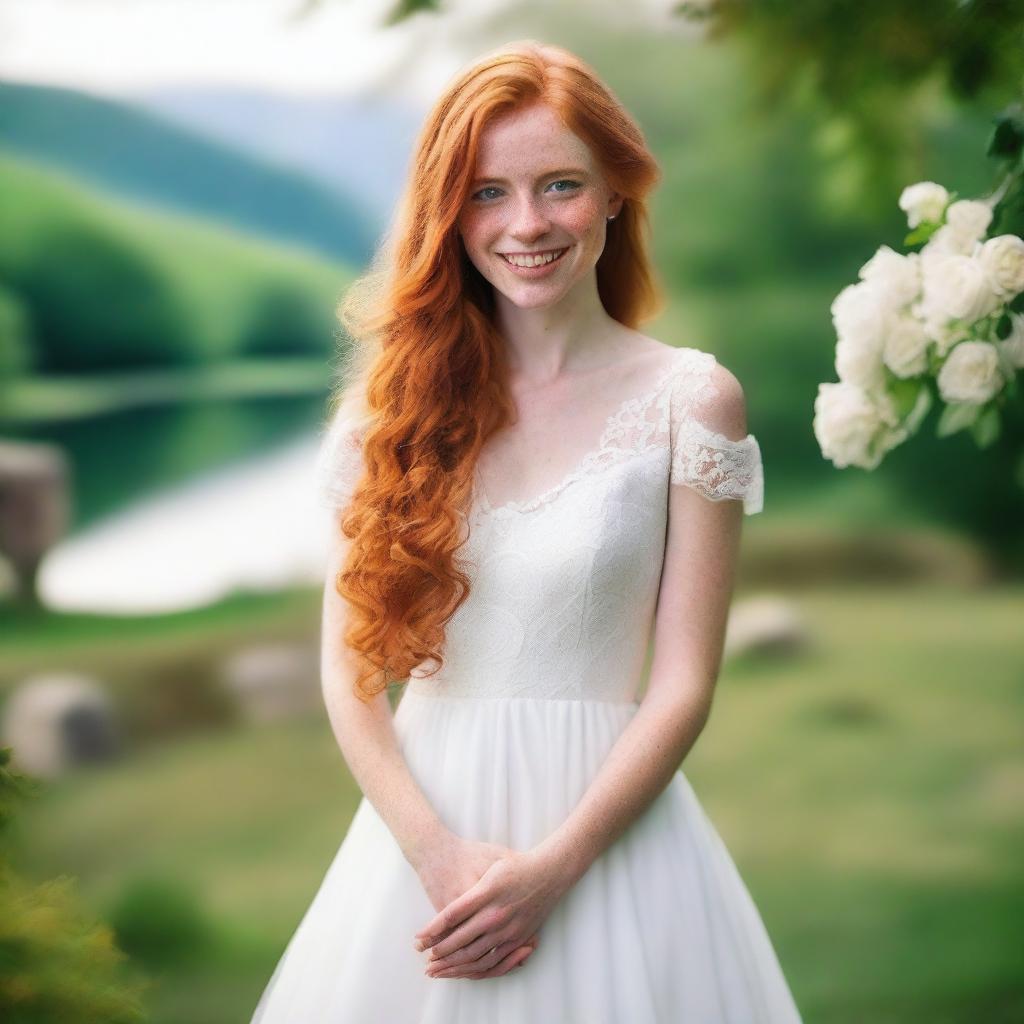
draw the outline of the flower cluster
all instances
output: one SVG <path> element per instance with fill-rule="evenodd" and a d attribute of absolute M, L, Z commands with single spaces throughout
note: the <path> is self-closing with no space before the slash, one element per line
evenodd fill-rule
<path fill-rule="evenodd" d="M 906 187 L 898 200 L 912 230 L 904 244 L 925 243 L 920 251 L 902 254 L 883 244 L 859 272 L 859 281 L 842 289 L 830 307 L 837 338 L 835 364 L 839 382 L 820 384 L 814 407 L 814 433 L 823 454 L 838 467 L 876 468 L 885 454 L 915 432 L 933 400 L 933 391 L 945 405 L 938 427 L 940 437 L 969 427 L 980 445 L 992 442 L 1000 429 L 998 406 L 1016 389 L 1016 372 L 1024 366 L 1024 320 L 1014 300 L 1024 291 L 1024 240 L 1011 233 L 985 238 L 994 213 L 992 201 L 958 200 L 939 184 L 927 181 Z"/>

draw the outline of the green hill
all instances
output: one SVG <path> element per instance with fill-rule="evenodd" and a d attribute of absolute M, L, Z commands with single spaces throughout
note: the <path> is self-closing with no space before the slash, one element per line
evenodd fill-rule
<path fill-rule="evenodd" d="M 287 167 L 276 166 L 126 103 L 63 88 L 0 81 L 0 135 L 5 149 L 68 172 L 96 187 L 163 207 L 194 213 L 253 233 L 307 246 L 334 258 L 358 264 L 368 259 L 377 230 L 358 196 L 347 199 Z"/>
<path fill-rule="evenodd" d="M 39 374 L 71 374 L 206 365 L 247 357 L 330 355 L 336 342 L 335 302 L 353 272 L 345 264 L 324 260 L 304 249 L 285 246 L 184 217 L 112 199 L 46 167 L 0 152 L 0 274 L 0 310 L 15 311 L 0 320 L 0 370 L 29 369 Z"/>

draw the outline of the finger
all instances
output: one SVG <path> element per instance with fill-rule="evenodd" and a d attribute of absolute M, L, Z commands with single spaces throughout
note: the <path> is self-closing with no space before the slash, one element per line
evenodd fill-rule
<path fill-rule="evenodd" d="M 476 975 L 468 976 L 478 979 L 492 978 L 501 976 L 522 965 L 533 951 L 528 947 L 520 946 L 501 961 L 494 968 Z"/>
<path fill-rule="evenodd" d="M 508 953 L 523 944 L 518 940 L 497 941 L 492 933 L 486 933 L 477 940 L 446 956 L 439 957 L 428 965 L 428 973 L 432 975 L 450 968 L 467 967 L 474 969 L 489 968 Z"/>
<path fill-rule="evenodd" d="M 432 950 L 431 963 L 455 954 L 463 955 L 469 947 L 481 939 L 490 936 L 491 942 L 482 944 L 478 943 L 477 947 L 481 952 L 497 944 L 498 940 L 493 933 L 504 923 L 494 920 L 493 915 L 478 913 L 462 924 L 446 937 L 435 943 Z M 471 957 L 462 959 L 474 959 Z"/>
<path fill-rule="evenodd" d="M 433 976 L 447 978 L 470 978 L 475 979 L 498 976 L 507 972 L 524 960 L 532 953 L 532 949 L 514 941 L 511 941 L 495 948 L 493 952 L 489 952 L 473 962 L 467 964 L 453 966 Z"/>
<path fill-rule="evenodd" d="M 457 952 L 461 954 L 464 949 L 478 939 L 490 937 L 491 941 L 485 948 L 496 945 L 501 940 L 496 934 L 507 926 L 507 911 L 491 907 L 477 912 L 455 929 L 451 934 L 436 942 L 433 947 L 434 958 L 442 958 Z"/>
<path fill-rule="evenodd" d="M 474 886 L 445 906 L 425 927 L 415 934 L 414 938 L 418 940 L 420 950 L 431 947 L 443 937 L 445 933 L 452 930 L 486 904 L 488 897 L 488 887 L 478 881 Z"/>
<path fill-rule="evenodd" d="M 450 966 L 454 966 L 455 962 L 451 957 L 445 958 L 439 957 L 433 958 L 433 950 L 428 965 L 427 972 L 429 976 L 435 976 L 434 969 L 442 970 Z M 534 933 L 522 945 L 515 948 L 524 950 L 524 954 L 519 963 L 523 962 L 536 948 L 539 943 L 539 933 Z"/>

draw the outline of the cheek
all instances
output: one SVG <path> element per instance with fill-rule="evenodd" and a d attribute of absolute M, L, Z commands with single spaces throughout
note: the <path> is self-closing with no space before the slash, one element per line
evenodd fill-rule
<path fill-rule="evenodd" d="M 469 207 L 464 207 L 456 219 L 456 227 L 468 248 L 471 244 L 479 229 L 478 224 L 479 219 L 474 210 Z"/>
<path fill-rule="evenodd" d="M 596 233 L 601 226 L 602 208 L 598 201 L 589 197 L 581 197 L 579 201 L 572 204 L 565 212 L 563 224 L 578 236 L 583 236 Z"/>

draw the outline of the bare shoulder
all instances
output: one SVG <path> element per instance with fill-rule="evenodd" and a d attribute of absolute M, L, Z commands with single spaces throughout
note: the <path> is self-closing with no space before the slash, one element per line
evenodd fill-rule
<path fill-rule="evenodd" d="M 716 359 L 711 370 L 709 384 L 711 385 L 701 402 L 698 412 L 699 417 L 705 425 L 733 440 L 741 440 L 746 437 L 748 430 L 745 393 L 737 375 Z"/>
<path fill-rule="evenodd" d="M 660 356 L 652 355 L 653 360 L 662 359 L 665 366 L 678 357 L 681 350 L 705 357 L 711 369 L 705 387 L 698 390 L 696 406 L 693 410 L 694 415 L 708 427 L 732 439 L 741 440 L 747 435 L 746 399 L 742 385 L 737 376 L 712 353 L 690 345 L 677 346 L 671 345 L 634 331 L 637 342 L 652 352 L 660 352 Z"/>

